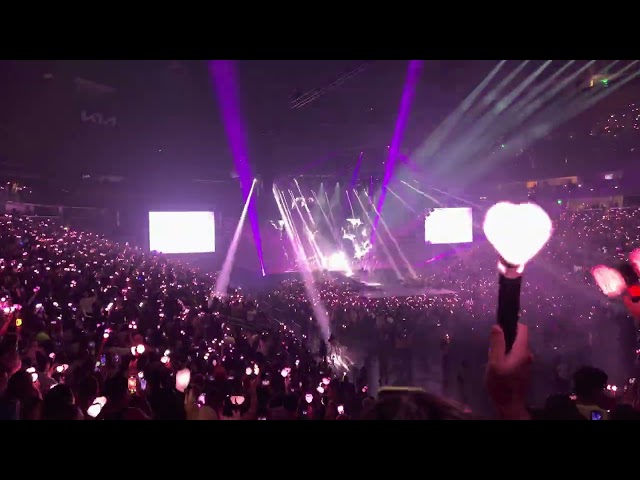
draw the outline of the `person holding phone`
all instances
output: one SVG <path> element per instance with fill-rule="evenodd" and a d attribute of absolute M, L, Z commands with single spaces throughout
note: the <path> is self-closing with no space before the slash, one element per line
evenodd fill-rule
<path fill-rule="evenodd" d="M 130 404 L 129 382 L 127 377 L 122 375 L 118 375 L 109 379 L 105 383 L 104 392 L 107 402 L 105 406 L 101 411 L 97 418 L 99 420 L 149 420 L 150 418 L 140 409 L 135 407 Z"/>
<path fill-rule="evenodd" d="M 606 388 L 608 380 L 608 375 L 600 369 L 594 367 L 586 366 L 576 371 L 573 376 L 574 390 L 576 397 L 576 406 L 578 410 L 583 416 L 589 420 L 607 420 L 609 417 L 609 410 L 615 409 L 615 401 L 606 396 Z"/>

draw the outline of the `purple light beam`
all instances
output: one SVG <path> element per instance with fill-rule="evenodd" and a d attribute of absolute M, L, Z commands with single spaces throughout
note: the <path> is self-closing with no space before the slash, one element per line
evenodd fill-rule
<path fill-rule="evenodd" d="M 210 60 L 209 65 L 209 73 L 214 85 L 221 113 L 226 134 L 232 154 L 237 174 L 240 180 L 243 197 L 245 203 L 249 197 L 254 177 L 252 173 L 248 158 L 247 137 L 241 116 L 238 86 L 234 62 L 228 60 Z M 255 203 L 255 196 L 253 196 L 249 204 L 248 215 L 263 276 L 265 273 L 261 239 Z"/>
<path fill-rule="evenodd" d="M 423 66 L 423 60 L 412 60 L 409 62 L 407 75 L 401 99 L 399 112 L 387 159 L 385 173 L 381 187 L 380 197 L 378 201 L 377 210 L 371 235 L 371 241 L 373 242 L 378 223 L 385 201 L 387 191 L 387 187 L 393 175 L 396 161 L 398 157 L 403 136 L 408 120 L 419 77 Z"/>

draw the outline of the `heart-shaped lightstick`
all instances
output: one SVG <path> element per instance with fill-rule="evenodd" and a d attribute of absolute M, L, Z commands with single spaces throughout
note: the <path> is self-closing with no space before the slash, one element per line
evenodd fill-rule
<path fill-rule="evenodd" d="M 612 298 L 622 296 L 622 302 L 629 313 L 633 318 L 636 327 L 640 334 L 640 249 L 637 248 L 629 254 L 629 261 L 620 263 L 614 268 L 603 265 L 598 265 L 591 270 L 591 273 L 598 286 L 607 297 Z M 640 337 L 636 335 L 636 361 L 640 360 Z"/>
<path fill-rule="evenodd" d="M 552 230 L 552 223 L 548 215 L 540 206 L 531 203 L 515 204 L 504 202 L 500 202 L 491 207 L 486 214 L 483 228 L 487 239 L 494 247 L 505 261 L 512 265 L 522 267 L 536 255 L 549 240 Z"/>
<path fill-rule="evenodd" d="M 622 295 L 626 288 L 626 283 L 621 273 L 616 269 L 603 265 L 598 265 L 592 269 L 592 274 L 596 283 L 602 292 L 609 298 L 614 298 Z"/>
<path fill-rule="evenodd" d="M 607 297 L 612 298 L 623 296 L 623 303 L 636 322 L 637 327 L 640 328 L 640 249 L 635 249 L 629 256 L 629 262 L 623 262 L 616 267 L 611 267 L 604 265 L 599 265 L 593 268 L 591 272 L 599 288 Z"/>
<path fill-rule="evenodd" d="M 549 239 L 552 231 L 552 223 L 546 212 L 539 206 L 531 203 L 519 204 L 500 202 L 491 207 L 486 215 L 483 227 L 487 239 L 500 254 L 499 270 L 500 274 L 497 316 L 497 320 L 505 335 L 506 352 L 510 351 L 516 336 L 520 308 L 521 274 L 526 264 L 539 252 Z"/>

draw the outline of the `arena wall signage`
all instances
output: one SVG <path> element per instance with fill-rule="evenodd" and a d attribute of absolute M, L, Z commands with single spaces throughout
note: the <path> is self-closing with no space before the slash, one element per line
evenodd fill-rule
<path fill-rule="evenodd" d="M 106 118 L 99 112 L 92 113 L 90 114 L 83 110 L 80 117 L 83 123 L 92 123 L 103 126 L 111 127 L 115 127 L 117 124 L 117 120 L 116 116 Z"/>

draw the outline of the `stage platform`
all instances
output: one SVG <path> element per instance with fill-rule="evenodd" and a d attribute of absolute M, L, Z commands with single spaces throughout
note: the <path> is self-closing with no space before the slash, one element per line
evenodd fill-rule
<path fill-rule="evenodd" d="M 371 299 L 394 297 L 403 297 L 426 296 L 430 297 L 434 296 L 451 295 L 456 293 L 452 290 L 440 289 L 433 289 L 425 287 L 408 287 L 388 285 L 389 286 L 382 286 L 378 289 L 374 290 L 370 290 L 362 293 L 362 296 Z"/>
<path fill-rule="evenodd" d="M 376 272 L 360 279 L 357 274 L 351 277 L 335 272 L 313 272 L 316 282 L 327 276 L 349 283 L 352 290 L 359 292 L 362 297 L 371 298 L 426 296 L 438 296 L 455 294 L 455 291 L 444 289 L 431 288 L 425 285 L 415 284 L 400 284 L 397 279 L 390 281 L 387 272 Z M 285 281 L 304 281 L 303 275 L 299 272 L 289 272 L 270 274 L 259 276 L 252 272 L 237 272 L 232 273 L 231 285 L 241 287 L 247 291 L 261 291 L 278 288 Z"/>
<path fill-rule="evenodd" d="M 230 285 L 234 287 L 240 287 L 245 290 L 251 291 L 271 289 L 279 286 L 284 281 L 288 281 L 303 280 L 303 275 L 299 272 L 295 272 L 273 273 L 263 276 L 251 271 L 239 269 L 234 269 L 231 274 Z"/>

